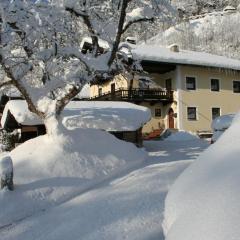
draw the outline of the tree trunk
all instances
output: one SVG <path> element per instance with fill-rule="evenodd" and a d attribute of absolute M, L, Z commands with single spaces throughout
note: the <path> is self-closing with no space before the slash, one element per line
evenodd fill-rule
<path fill-rule="evenodd" d="M 62 119 L 61 115 L 52 115 L 54 116 L 47 117 L 43 120 L 46 128 L 47 135 L 52 136 L 54 136 L 63 135 L 66 130 L 65 126 L 62 123 Z"/>

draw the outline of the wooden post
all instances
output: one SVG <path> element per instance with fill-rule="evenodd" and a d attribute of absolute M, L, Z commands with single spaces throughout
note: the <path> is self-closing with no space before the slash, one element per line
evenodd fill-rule
<path fill-rule="evenodd" d="M 6 187 L 8 190 L 13 191 L 14 187 L 13 180 L 13 165 L 12 160 L 10 156 L 5 156 L 1 158 L 0 159 L 0 167 L 1 185 L 1 189 L 2 189 Z"/>

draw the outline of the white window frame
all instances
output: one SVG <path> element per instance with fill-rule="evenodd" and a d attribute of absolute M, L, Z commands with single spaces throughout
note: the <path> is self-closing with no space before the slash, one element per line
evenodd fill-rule
<path fill-rule="evenodd" d="M 185 75 L 185 90 L 190 92 L 193 91 L 197 91 L 198 87 L 197 77 L 192 75 Z M 187 89 L 187 77 L 191 78 L 195 78 L 195 89 Z"/>
<path fill-rule="evenodd" d="M 221 92 L 221 79 L 216 77 L 210 77 L 209 80 L 210 87 L 210 91 L 214 93 L 218 93 Z M 217 79 L 219 82 L 219 91 L 212 91 L 211 86 L 211 80 L 213 79 Z"/>
<path fill-rule="evenodd" d="M 221 107 L 217 106 L 212 106 L 211 109 L 211 118 L 213 121 L 212 109 L 215 108 L 219 108 L 220 110 L 220 115 L 219 116 L 223 115 L 222 114 L 222 110 Z"/>
<path fill-rule="evenodd" d="M 199 120 L 198 111 L 198 107 L 196 106 L 187 106 L 186 111 L 187 116 L 187 120 L 191 122 L 194 122 Z M 196 108 L 196 119 L 189 119 L 188 116 L 188 108 Z"/>

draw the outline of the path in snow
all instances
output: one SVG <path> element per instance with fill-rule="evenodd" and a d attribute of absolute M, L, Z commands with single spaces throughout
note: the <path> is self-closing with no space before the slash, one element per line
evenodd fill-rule
<path fill-rule="evenodd" d="M 161 224 L 163 219 L 164 200 L 169 187 L 177 177 L 208 144 L 201 141 L 190 141 L 188 142 L 145 142 L 145 147 L 149 152 L 149 158 L 147 163 L 143 167 L 128 174 L 106 183 L 67 202 L 44 213 L 39 214 L 1 231 L 1 240 L 28 240 L 32 239 L 37 240 L 43 239 L 54 240 L 72 239 L 91 240 L 110 240 L 115 239 L 148 240 L 163 239 Z"/>

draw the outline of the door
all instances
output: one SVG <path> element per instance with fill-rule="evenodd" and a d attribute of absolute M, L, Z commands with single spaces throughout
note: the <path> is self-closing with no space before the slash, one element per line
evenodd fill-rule
<path fill-rule="evenodd" d="M 170 108 L 168 112 L 168 127 L 170 128 L 174 128 L 174 112 L 172 108 Z"/>

